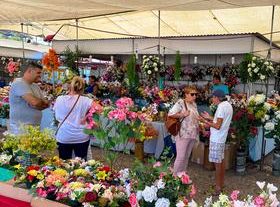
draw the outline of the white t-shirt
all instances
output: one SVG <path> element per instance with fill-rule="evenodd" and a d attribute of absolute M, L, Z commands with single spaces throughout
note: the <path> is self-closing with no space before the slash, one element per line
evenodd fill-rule
<path fill-rule="evenodd" d="M 231 122 L 233 113 L 233 109 L 231 105 L 228 101 L 224 101 L 219 104 L 214 117 L 214 123 L 216 123 L 218 118 L 222 118 L 223 120 L 223 122 L 221 128 L 218 130 L 214 128 L 211 127 L 210 130 L 210 141 L 217 143 L 225 143 L 227 138 L 228 132 Z"/>
<path fill-rule="evenodd" d="M 56 136 L 57 141 L 61 143 L 67 143 L 65 144 L 76 143 L 81 143 L 85 142 L 89 140 L 89 135 L 85 134 L 84 130 L 86 126 L 81 123 L 82 118 L 83 119 L 90 108 L 92 103 L 92 99 L 89 98 L 81 95 L 76 105 L 71 113 L 62 125 L 59 130 Z M 78 95 L 73 96 L 69 95 L 64 95 L 58 97 L 54 105 L 55 116 L 57 120 L 61 123 L 67 115 L 73 106 L 77 99 Z"/>

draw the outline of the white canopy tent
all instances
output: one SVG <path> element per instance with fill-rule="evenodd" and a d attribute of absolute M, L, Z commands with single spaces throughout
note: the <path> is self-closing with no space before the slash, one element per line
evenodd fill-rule
<path fill-rule="evenodd" d="M 80 28 L 78 34 L 79 39 L 89 39 L 112 38 L 135 36 L 156 37 L 158 34 L 158 14 L 157 10 L 161 10 L 160 23 L 161 25 L 160 30 L 161 36 L 211 35 L 216 34 L 252 33 L 257 32 L 269 38 L 271 19 L 272 5 L 280 4 L 280 0 L 260 0 L 256 1 L 232 0 L 178 0 L 174 1 L 160 0 L 146 1 L 124 0 L 120 1 L 114 0 L 62 0 L 58 1 L 52 0 L 5 0 L 0 2 L 1 13 L 0 16 L 0 30 L 10 30 L 21 31 L 21 27 L 20 23 L 24 23 L 23 31 L 35 35 L 45 35 L 54 34 L 62 25 L 62 28 L 54 39 L 61 40 L 76 39 L 76 17 Z M 273 41 L 280 44 L 280 21 L 275 21 L 274 28 Z M 278 5 L 275 8 L 275 20 L 280 18 L 280 9 Z M 109 32 L 101 32 L 100 30 Z"/>

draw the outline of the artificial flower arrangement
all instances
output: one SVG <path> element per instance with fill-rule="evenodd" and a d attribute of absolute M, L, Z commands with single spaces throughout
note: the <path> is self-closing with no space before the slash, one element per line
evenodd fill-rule
<path fill-rule="evenodd" d="M 166 158 L 161 162 L 155 162 L 154 160 L 150 160 L 150 165 L 144 165 L 138 162 L 130 172 L 131 181 L 129 184 L 130 193 L 129 191 L 129 200 L 131 207 L 146 207 L 150 206 L 163 207 L 176 206 L 180 207 L 191 206 L 190 204 L 196 193 L 196 189 L 190 178 L 186 172 L 182 172 L 175 176 L 170 167 L 170 160 Z"/>
<path fill-rule="evenodd" d="M 279 202 L 277 198 L 276 192 L 278 191 L 278 188 L 272 184 L 268 183 L 267 186 L 265 182 L 256 182 L 259 188 L 260 188 L 260 192 L 258 195 L 250 196 L 252 195 L 248 195 L 244 198 L 246 199 L 241 199 L 239 195 L 241 193 L 237 190 L 233 191 L 230 196 L 223 194 L 219 195 L 219 197 L 217 201 L 213 201 L 211 197 L 206 199 L 204 205 L 204 207 L 224 207 L 222 206 L 229 207 L 278 207 L 280 203 Z"/>
<path fill-rule="evenodd" d="M 148 56 L 144 55 L 143 58 L 142 67 L 142 71 L 143 69 L 144 73 L 150 82 L 154 83 L 157 79 L 157 77 L 159 73 L 162 69 L 164 64 L 162 63 L 164 62 L 160 62 L 158 57 L 150 55 L 151 56 Z"/>
<path fill-rule="evenodd" d="M 49 49 L 49 52 L 45 54 L 42 60 L 43 65 L 44 65 L 48 72 L 49 72 L 50 76 L 52 75 L 52 72 L 57 71 L 58 71 L 58 67 L 60 66 L 60 62 L 59 61 L 58 56 L 55 51 L 54 49 Z"/>
<path fill-rule="evenodd" d="M 248 65 L 248 72 L 249 76 L 248 77 L 250 82 L 255 82 L 260 80 L 263 81 L 267 80 L 271 75 L 276 73 L 275 69 L 271 61 L 263 59 L 260 58 L 255 56 L 251 56 L 251 61 Z"/>
<path fill-rule="evenodd" d="M 116 159 L 117 154 L 111 151 L 111 150 L 120 145 L 124 145 L 124 149 L 126 149 L 126 146 L 131 138 L 138 139 L 142 136 L 141 132 L 138 129 L 143 121 L 145 121 L 145 115 L 140 112 L 136 112 L 134 108 L 134 103 L 131 98 L 123 97 L 116 101 L 114 105 L 104 107 L 100 104 L 96 102 L 93 104 L 87 116 L 87 129 L 84 129 L 86 133 L 93 135 L 100 141 L 105 151 L 106 157 L 109 162 L 111 167 Z M 126 150 L 123 151 L 126 152 Z"/>

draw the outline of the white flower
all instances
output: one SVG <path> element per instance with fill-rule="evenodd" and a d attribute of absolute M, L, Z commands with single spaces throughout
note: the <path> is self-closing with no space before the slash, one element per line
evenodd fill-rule
<path fill-rule="evenodd" d="M 269 65 L 269 62 L 267 61 L 264 62 L 265 65 Z"/>
<path fill-rule="evenodd" d="M 131 192 L 131 184 L 129 183 L 130 184 L 126 184 L 125 187 L 126 192 L 127 196 L 130 196 Z"/>
<path fill-rule="evenodd" d="M 162 179 L 159 179 L 156 184 L 157 188 L 160 189 L 164 189 L 165 187 L 165 181 L 164 183 Z"/>
<path fill-rule="evenodd" d="M 272 184 L 268 183 L 267 186 L 268 191 L 269 189 L 270 195 L 273 191 L 274 192 L 278 190 L 278 188 Z"/>
<path fill-rule="evenodd" d="M 265 102 L 265 95 L 263 94 L 258 94 L 254 96 L 254 100 L 257 105 L 261 104 Z"/>
<path fill-rule="evenodd" d="M 253 68 L 257 65 L 254 63 L 251 64 L 252 68 Z"/>
<path fill-rule="evenodd" d="M 229 201 L 229 199 L 227 195 L 220 194 L 219 197 L 219 201 L 223 203 L 228 203 Z"/>
<path fill-rule="evenodd" d="M 270 110 L 271 109 L 271 105 L 269 103 L 265 102 L 264 105 L 264 106 L 266 110 Z"/>
<path fill-rule="evenodd" d="M 153 56 L 150 55 L 149 58 L 151 59 Z"/>
<path fill-rule="evenodd" d="M 165 198 L 160 198 L 156 201 L 155 206 L 156 207 L 169 207 L 170 206 L 170 202 L 169 199 Z"/>
<path fill-rule="evenodd" d="M 235 201 L 234 202 L 234 203 L 233 207 L 242 207 L 246 206 L 245 202 L 237 200 Z"/>
<path fill-rule="evenodd" d="M 253 70 L 255 74 L 256 73 L 259 71 L 259 68 L 256 68 Z"/>
<path fill-rule="evenodd" d="M 267 77 L 263 75 L 260 75 L 260 79 L 263 80 Z"/>
<path fill-rule="evenodd" d="M 249 69 L 251 66 L 251 64 L 248 64 Z"/>
<path fill-rule="evenodd" d="M 164 65 L 164 62 L 160 62 L 161 65 Z"/>
<path fill-rule="evenodd" d="M 146 64 L 144 68 L 144 69 L 148 69 L 150 67 Z"/>
<path fill-rule="evenodd" d="M 269 131 L 273 131 L 275 127 L 274 123 L 270 122 L 267 122 L 264 127 L 265 129 L 265 130 Z M 262 189 L 262 188 L 261 187 L 261 189 Z"/>
<path fill-rule="evenodd" d="M 155 61 L 153 64 L 154 67 L 157 67 L 157 63 Z"/>
<path fill-rule="evenodd" d="M 145 55 L 144 54 L 143 59 L 146 59 L 148 57 Z"/>
<path fill-rule="evenodd" d="M 127 168 L 124 169 L 119 171 L 120 176 L 120 180 L 123 182 L 125 182 L 129 177 L 129 169 Z"/>
<path fill-rule="evenodd" d="M 142 199 L 142 192 L 144 191 L 137 191 L 136 196 L 136 197 L 138 201 Z"/>
<path fill-rule="evenodd" d="M 265 182 L 261 182 L 257 181 L 256 184 L 257 184 L 259 188 L 263 190 L 264 186 L 265 186 Z"/>
<path fill-rule="evenodd" d="M 184 202 L 183 201 L 179 201 L 176 205 L 176 207 L 185 207 L 186 206 Z"/>
<path fill-rule="evenodd" d="M 148 70 L 147 73 L 148 74 L 150 75 L 152 73 L 151 70 Z"/>
<path fill-rule="evenodd" d="M 188 207 L 198 207 L 197 203 L 193 200 L 192 201 L 188 203 Z"/>
<path fill-rule="evenodd" d="M 252 57 L 252 60 L 256 60 L 257 59 L 254 55 L 254 57 Z"/>
<path fill-rule="evenodd" d="M 207 198 L 206 199 L 204 202 L 204 207 L 210 207 L 212 203 L 212 196 Z"/>
<path fill-rule="evenodd" d="M 142 195 L 144 199 L 146 202 L 150 202 L 150 203 L 157 199 L 157 188 L 154 186 L 148 187 L 150 186 L 146 186 L 142 193 Z"/>
<path fill-rule="evenodd" d="M 270 116 L 266 114 L 264 118 L 267 122 L 270 118 Z"/>
<path fill-rule="evenodd" d="M 249 66 L 248 71 L 248 72 L 252 72 L 250 71 L 252 70 Z"/>
<path fill-rule="evenodd" d="M 154 69 L 157 73 L 158 69 L 156 66 Z"/>
<path fill-rule="evenodd" d="M 278 207 L 280 203 L 279 202 L 277 198 L 276 194 L 270 194 L 269 199 L 271 202 L 270 207 Z"/>
<path fill-rule="evenodd" d="M 271 66 L 267 67 L 271 70 L 274 70 L 273 66 Z"/>

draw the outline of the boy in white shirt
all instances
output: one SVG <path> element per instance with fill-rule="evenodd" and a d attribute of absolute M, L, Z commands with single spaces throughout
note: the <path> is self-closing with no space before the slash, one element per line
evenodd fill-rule
<path fill-rule="evenodd" d="M 215 105 L 219 105 L 215 113 L 214 117 L 210 116 L 207 112 L 203 112 L 201 115 L 200 121 L 204 122 L 206 125 L 210 126 L 210 134 L 209 157 L 209 161 L 215 163 L 216 175 L 216 195 L 220 194 L 224 184 L 225 169 L 224 156 L 225 143 L 227 138 L 228 133 L 232 118 L 233 113 L 233 109 L 231 105 L 227 100 L 223 91 L 219 90 L 215 90 L 212 95 L 212 101 Z"/>

